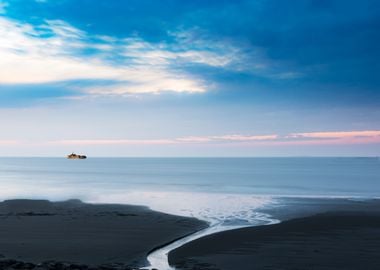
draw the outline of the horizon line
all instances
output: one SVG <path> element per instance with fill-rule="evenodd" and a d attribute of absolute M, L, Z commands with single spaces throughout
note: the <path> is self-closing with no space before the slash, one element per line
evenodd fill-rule
<path fill-rule="evenodd" d="M 302 155 L 293 155 L 285 156 L 287 155 L 279 156 L 223 156 L 98 156 L 100 155 L 92 156 L 86 156 L 89 158 L 146 158 L 380 158 L 380 152 L 379 155 L 369 155 L 365 156 L 361 155 L 357 156 L 353 155 L 343 155 L 339 156 L 335 155 L 310 155 L 306 156 Z M 58 156 L 4 156 L 0 155 L 0 158 L 61 158 L 66 159 L 66 155 Z"/>

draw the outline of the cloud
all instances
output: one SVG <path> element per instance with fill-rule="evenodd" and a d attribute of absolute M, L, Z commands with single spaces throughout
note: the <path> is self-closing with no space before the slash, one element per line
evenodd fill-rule
<path fill-rule="evenodd" d="M 6 8 L 8 5 L 8 3 L 0 0 L 0 15 L 3 14 L 7 13 L 6 12 Z"/>
<path fill-rule="evenodd" d="M 275 134 L 265 135 L 249 135 L 233 134 L 231 135 L 209 136 L 194 136 L 179 138 L 176 139 L 176 141 L 183 142 L 201 143 L 204 142 L 240 142 L 261 141 L 268 141 L 277 139 L 279 136 Z"/>
<path fill-rule="evenodd" d="M 299 144 L 306 144 L 335 145 L 344 144 L 348 145 L 353 144 L 376 144 L 380 143 L 380 130 L 367 130 L 365 131 L 342 131 L 320 132 L 298 133 L 288 134 L 290 135 L 286 136 L 290 141 Z"/>
<path fill-rule="evenodd" d="M 127 38 L 123 40 L 125 45 L 124 48 L 123 55 L 131 59 L 136 64 L 160 65 L 175 64 L 201 64 L 214 67 L 227 67 L 237 62 L 240 62 L 241 52 L 237 47 L 225 42 L 212 41 L 199 38 L 196 42 L 183 37 L 190 34 L 191 30 L 170 33 L 176 41 L 169 43 L 162 42 L 156 43 L 150 43 L 145 41 L 140 38 Z"/>
<path fill-rule="evenodd" d="M 21 144 L 21 141 L 15 140 L 0 140 L 0 145 L 4 146 L 13 145 Z"/>
<path fill-rule="evenodd" d="M 171 144 L 175 143 L 175 140 L 165 139 L 87 139 L 83 140 L 63 140 L 50 142 L 50 144 L 71 145 L 162 145 Z"/>
<path fill-rule="evenodd" d="M 228 135 L 204 137 L 210 140 L 204 142 L 234 142 L 249 143 L 255 145 L 311 145 L 318 144 L 322 145 L 337 144 L 365 144 L 380 143 L 380 131 L 376 130 L 369 130 L 367 131 L 352 131 L 330 132 L 321 132 L 299 133 L 293 133 L 282 136 L 278 134 L 260 135 L 241 135 L 237 134 L 233 135 Z"/>
<path fill-rule="evenodd" d="M 203 143 L 210 142 L 213 140 L 209 137 L 195 136 L 188 136 L 190 137 L 186 137 L 178 138 L 176 140 L 177 142 L 190 143 Z"/>
<path fill-rule="evenodd" d="M 97 35 L 91 36 L 87 33 L 61 20 L 46 20 L 39 25 L 23 23 L 4 17 L 0 17 L 0 82 L 3 86 L 19 84 L 44 84 L 68 81 L 93 80 L 107 80 L 109 84 L 75 85 L 69 90 L 74 90 L 81 96 L 126 96 L 130 95 L 167 92 L 190 93 L 202 93 L 215 87 L 214 81 L 206 80 L 204 74 L 186 71 L 193 65 L 199 65 L 239 72 L 257 73 L 262 76 L 284 78 L 292 77 L 295 73 L 289 72 L 284 74 L 271 71 L 269 62 L 266 63 L 259 49 L 252 55 L 245 54 L 244 49 L 225 41 L 209 40 L 196 36 L 196 30 L 187 30 L 175 31 L 170 33 L 174 41 L 169 43 L 164 41 L 154 43 L 146 41 L 139 37 L 117 38 L 111 36 Z M 250 64 L 253 56 L 256 64 Z M 70 94 L 74 91 L 65 91 Z"/>
<path fill-rule="evenodd" d="M 174 138 L 146 139 L 89 139 L 67 140 L 53 141 L 49 144 L 70 145 L 165 145 L 208 144 L 232 144 L 272 146 L 281 145 L 324 145 L 357 144 L 380 144 L 380 130 L 372 130 L 370 131 L 354 131 L 332 132 L 297 133 L 293 133 L 283 136 L 277 134 L 259 135 L 244 135 L 240 134 L 213 136 L 193 136 Z"/>
<path fill-rule="evenodd" d="M 274 140 L 278 138 L 279 136 L 275 134 L 270 134 L 272 135 L 232 135 L 216 136 L 210 137 L 215 140 L 230 141 L 257 141 Z"/>
<path fill-rule="evenodd" d="M 380 130 L 372 130 L 370 131 L 342 131 L 341 134 L 326 137 L 317 135 L 320 133 L 336 133 L 334 132 L 315 132 L 314 136 L 309 136 L 311 132 L 305 134 L 305 136 L 291 136 L 294 134 L 304 134 L 302 133 L 292 133 L 284 135 L 269 134 L 265 135 L 254 135 L 240 134 L 204 136 L 168 137 L 132 138 L 88 138 L 68 139 L 29 139 L 23 138 L 22 140 L 5 138 L 0 140 L 0 144 L 5 153 L 10 151 L 11 155 L 15 155 L 15 151 L 19 150 L 23 153 L 33 150 L 33 154 L 41 155 L 46 155 L 46 153 L 63 153 L 75 149 L 84 153 L 99 153 L 113 151 L 117 148 L 117 153 L 130 155 L 134 150 L 133 155 L 143 152 L 147 149 L 152 153 L 151 151 L 165 151 L 159 153 L 165 155 L 174 149 L 178 150 L 180 154 L 190 151 L 196 155 L 204 153 L 201 149 L 206 149 L 206 151 L 229 151 L 224 153 L 227 155 L 244 149 L 248 151 L 254 150 L 256 154 L 260 153 L 266 155 L 272 150 L 276 149 L 281 152 L 284 149 L 291 149 L 295 151 L 291 153 L 299 153 L 298 150 L 305 147 L 315 147 L 318 149 L 328 149 L 321 146 L 336 147 L 341 146 L 347 148 L 356 146 L 366 148 L 373 148 L 375 155 L 378 144 L 380 146 Z M 311 156 L 316 152 L 310 152 Z M 34 149 L 39 149 L 36 153 Z"/>
<path fill-rule="evenodd" d="M 184 137 L 169 139 L 101 139 L 95 140 L 91 139 L 79 140 L 66 140 L 56 141 L 52 143 L 72 145 L 131 145 L 135 144 L 136 145 L 175 144 L 201 143 L 207 143 L 212 142 L 216 143 L 231 142 L 241 142 L 258 141 L 273 140 L 277 138 L 277 135 L 259 135 L 255 136 L 235 135 L 225 135 L 221 136 L 194 136 Z"/>
<path fill-rule="evenodd" d="M 361 138 L 376 137 L 380 137 L 380 131 L 374 130 L 368 130 L 366 131 L 347 131 L 325 132 L 321 132 L 299 133 L 294 133 L 289 136 L 291 138 L 309 138 L 328 139 L 335 139 L 356 138 Z"/>
<path fill-rule="evenodd" d="M 39 84 L 75 80 L 108 80 L 112 82 L 107 86 L 99 85 L 95 87 L 77 87 L 79 92 L 89 95 L 122 95 L 130 93 L 136 94 L 141 93 L 158 93 L 166 91 L 181 92 L 204 92 L 206 87 L 203 81 L 178 70 L 172 70 L 169 65 L 156 65 L 153 61 L 149 62 L 145 56 L 135 53 L 133 61 L 124 60 L 120 63 L 115 64 L 106 58 L 112 53 L 112 44 L 104 43 L 104 39 L 98 42 L 89 41 L 89 37 L 83 32 L 62 21 L 48 21 L 44 24 L 37 27 L 29 24 L 24 24 L 1 17 L 0 22 L 0 84 L 4 85 L 19 84 Z M 87 56 L 82 52 L 91 49 L 101 51 L 93 55 Z M 138 46 L 139 41 L 127 43 L 131 47 Z M 114 47 L 116 51 L 120 47 Z M 149 53 L 154 55 L 153 50 Z M 119 46 L 125 47 L 125 44 Z"/>

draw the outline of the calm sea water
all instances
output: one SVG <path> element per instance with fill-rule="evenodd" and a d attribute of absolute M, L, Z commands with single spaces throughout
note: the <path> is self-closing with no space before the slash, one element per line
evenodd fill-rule
<path fill-rule="evenodd" d="M 86 191 L 81 196 L 86 196 L 87 191 L 127 190 L 162 191 L 190 191 L 219 193 L 297 195 L 366 196 L 376 196 L 380 194 L 380 158 L 374 158 L 90 158 L 86 160 L 69 160 L 62 158 L 0 158 L 0 166 L 1 196 L 6 197 L 23 194 L 28 190 L 33 195 L 45 197 L 50 190 L 62 191 L 61 197 L 74 196 Z M 65 193 L 69 191 L 74 193 Z"/>
<path fill-rule="evenodd" d="M 25 198 L 40 198 L 54 200 L 77 198 L 88 202 L 123 203 L 146 205 L 156 210 L 177 214 L 194 216 L 213 222 L 225 221 L 232 217 L 247 221 L 254 214 L 251 210 L 266 204 L 275 196 L 341 196 L 378 197 L 380 193 L 380 159 L 376 158 L 90 158 L 86 160 L 68 160 L 64 158 L 0 158 L 0 199 Z"/>

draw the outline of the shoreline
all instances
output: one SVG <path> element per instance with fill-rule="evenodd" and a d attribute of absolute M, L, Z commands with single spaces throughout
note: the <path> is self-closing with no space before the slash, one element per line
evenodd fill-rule
<path fill-rule="evenodd" d="M 196 219 L 171 215 L 150 210 L 148 207 L 140 206 L 112 204 L 89 204 L 76 200 L 72 200 L 60 202 L 52 202 L 45 200 L 24 200 L 7 200 L 0 203 L 0 266 L 2 270 L 9 266 L 13 269 L 38 269 L 73 269 L 77 266 L 81 269 L 98 269 L 102 265 L 104 269 L 136 269 L 147 265 L 146 255 L 154 249 L 174 239 L 180 238 L 205 227 L 206 223 Z"/>
<path fill-rule="evenodd" d="M 213 262 L 198 262 L 192 258 L 193 266 L 189 266 L 186 257 L 197 258 L 188 247 L 204 243 L 196 249 L 203 252 L 202 258 L 219 256 L 208 249 L 210 239 L 218 238 L 217 242 L 212 245 L 219 247 L 224 245 L 226 241 L 226 236 L 240 232 L 239 236 L 233 237 L 242 240 L 251 238 L 252 231 L 261 230 L 261 227 L 283 226 L 287 224 L 302 219 L 312 219 L 324 212 L 335 213 L 355 213 L 362 216 L 376 214 L 380 217 L 380 200 L 376 199 L 357 200 L 337 198 L 301 198 L 277 197 L 274 202 L 255 210 L 256 214 L 264 214 L 272 220 L 280 220 L 277 224 L 264 223 L 248 226 L 233 226 L 211 225 L 199 219 L 172 215 L 152 210 L 145 206 L 113 204 L 84 203 L 78 200 L 71 200 L 60 202 L 52 202 L 45 200 L 31 200 L 19 199 L 0 202 L 0 269 L 13 265 L 11 269 L 33 269 L 38 266 L 42 269 L 71 269 L 76 267 L 80 269 L 151 269 L 156 268 L 160 270 L 172 269 L 171 264 L 179 270 L 200 267 L 199 269 L 230 269 L 227 267 L 217 268 Z M 54 249 L 66 242 L 76 245 L 82 241 L 75 241 L 74 236 L 82 237 L 87 234 L 84 240 L 90 241 L 91 247 L 99 247 L 105 254 L 96 249 L 92 250 L 85 246 L 76 247 L 78 254 L 72 257 L 68 256 L 69 244 L 62 249 L 58 249 L 53 257 L 49 249 Z M 159 262 L 148 267 L 148 258 L 156 252 L 161 252 Z M 55 234 L 54 241 L 41 245 L 35 234 L 42 233 L 41 237 L 52 239 L 51 233 Z M 39 231 L 36 227 L 41 227 L 47 228 L 45 223 L 54 225 L 49 233 Z M 223 256 L 223 260 L 233 259 L 234 255 L 224 251 L 227 255 Z M 121 238 L 126 241 L 129 237 L 128 241 L 110 245 L 111 242 Z M 43 258 L 39 255 L 44 249 L 49 251 Z M 72 226 L 71 235 L 67 233 L 66 225 Z M 100 240 L 94 245 L 92 237 L 96 237 Z M 89 257 L 95 257 L 97 262 L 88 261 Z M 251 265 L 241 265 L 243 270 Z M 25 255 L 25 248 L 32 252 Z M 29 236 L 21 228 L 27 229 Z M 165 252 L 169 253 L 167 257 Z"/>
<path fill-rule="evenodd" d="M 175 269 L 182 270 L 192 269 L 217 270 L 251 269 L 253 265 L 257 269 L 310 269 L 376 269 L 375 265 L 380 265 L 380 259 L 377 255 L 380 250 L 380 200 L 374 199 L 363 201 L 356 201 L 337 199 L 322 200 L 318 199 L 310 200 L 302 198 L 294 198 L 289 203 L 265 211 L 275 217 L 281 217 L 281 222 L 276 224 L 246 227 L 214 233 L 188 243 L 171 251 L 168 255 L 169 262 Z M 359 258 L 360 265 L 354 260 L 343 261 L 347 255 Z M 282 213 L 282 211 L 289 208 L 292 204 L 296 206 L 293 212 Z M 363 256 L 356 248 L 357 244 L 366 252 Z M 362 239 L 375 238 L 370 244 Z M 326 234 L 331 238 L 322 239 Z M 333 262 L 333 258 L 338 258 L 338 262 Z M 350 237 L 353 231 L 356 237 Z M 329 249 L 328 253 L 323 253 L 325 249 Z M 337 237 L 341 241 L 336 241 Z M 346 245 L 341 245 L 342 241 Z"/>

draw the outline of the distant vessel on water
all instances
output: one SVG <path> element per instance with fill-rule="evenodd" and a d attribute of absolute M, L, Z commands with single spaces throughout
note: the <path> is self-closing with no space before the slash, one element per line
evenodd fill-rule
<path fill-rule="evenodd" d="M 74 153 L 67 155 L 67 158 L 70 159 L 85 159 L 88 157 L 85 155 L 78 155 Z"/>

